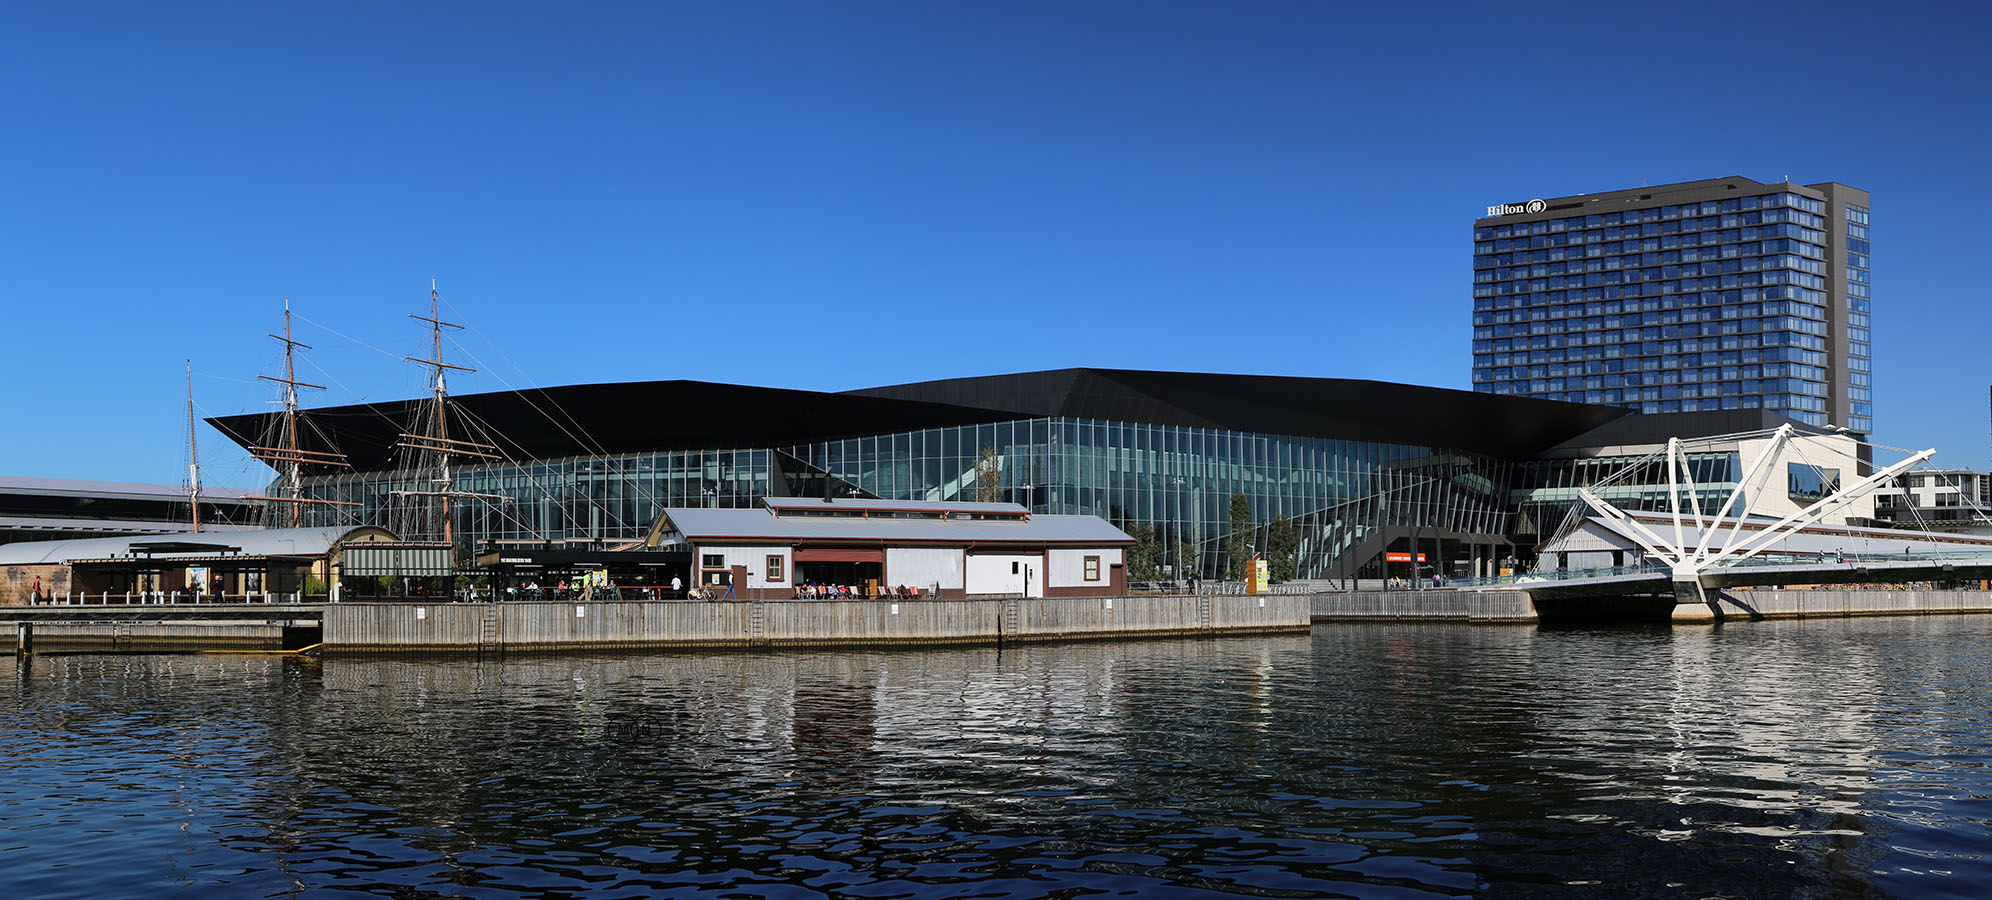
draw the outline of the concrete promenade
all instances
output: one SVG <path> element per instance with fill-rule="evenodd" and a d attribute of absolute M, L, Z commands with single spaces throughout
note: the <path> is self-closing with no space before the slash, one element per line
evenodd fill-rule
<path fill-rule="evenodd" d="M 1311 599 L 1311 620 L 1317 622 L 1384 620 L 1464 621 L 1492 624 L 1535 624 L 1539 619 L 1528 592 L 1517 590 L 1460 591 L 1433 589 L 1315 594 Z"/>
<path fill-rule="evenodd" d="M 1671 621 L 1685 623 L 1793 618 L 1992 613 L 1992 590 L 1853 589 L 1773 590 L 1765 589 L 1710 591 L 1708 604 L 1677 604 Z"/>
<path fill-rule="evenodd" d="M 317 643 L 324 604 L 231 604 L 176 604 L 0 606 L 0 646 L 11 653 L 25 634 L 37 651 L 154 651 L 295 648 Z"/>
<path fill-rule="evenodd" d="M 544 603 L 412 604 L 339 604 L 325 609 L 324 652 L 503 651 L 730 647 L 839 646 L 908 646 L 1306 631 L 1310 625 L 1307 595 L 1204 597 L 1037 598 L 1027 599 Z"/>
<path fill-rule="evenodd" d="M 907 646 L 1213 635 L 1304 631 L 1313 623 L 1356 621 L 1449 621 L 1479 624 L 1537 624 L 1542 615 L 1527 591 L 1384 591 L 1251 596 L 1177 596 L 945 600 L 646 602 L 366 603 L 266 605 L 0 607 L 0 647 L 14 651 L 18 635 L 28 634 L 36 651 L 74 652 L 287 649 L 319 645 L 324 652 L 468 652 L 726 647 Z M 1712 604 L 1669 604 L 1665 599 L 1643 598 L 1639 618 L 1685 625 L 1781 618 L 1992 613 L 1992 590 L 1774 590 L 1714 590 Z M 1581 602 L 1566 598 L 1542 602 L 1559 619 L 1608 618 L 1633 598 L 1605 596 Z"/>
<path fill-rule="evenodd" d="M 1453 621 L 1486 624 L 1536 624 L 1547 609 L 1559 620 L 1614 619 L 1646 619 L 1686 624 L 1789 618 L 1992 613 L 1992 590 L 1934 590 L 1865 588 L 1790 590 L 1752 589 L 1712 589 L 1708 605 L 1612 595 L 1582 599 L 1560 596 L 1537 601 L 1525 590 L 1442 590 L 1330 593 L 1313 595 L 1310 618 L 1315 622 L 1362 621 Z"/>
<path fill-rule="evenodd" d="M 23 635 L 37 651 L 156 651 L 220 649 L 292 649 L 319 644 L 324 652 L 573 650 L 720 647 L 845 646 L 907 646 L 1305 631 L 1310 625 L 1307 595 L 1228 596 L 1165 595 L 1128 597 L 937 600 L 566 602 L 402 602 L 289 605 L 177 605 L 0 607 L 0 641 L 11 651 Z"/>

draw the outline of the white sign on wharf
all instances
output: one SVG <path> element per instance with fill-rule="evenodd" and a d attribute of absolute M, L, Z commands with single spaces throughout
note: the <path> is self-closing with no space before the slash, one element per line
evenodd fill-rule
<path fill-rule="evenodd" d="M 890 606 L 890 615 L 895 616 L 900 615 L 900 604 L 896 603 L 892 603 Z"/>
<path fill-rule="evenodd" d="M 422 607 L 418 607 L 415 611 L 415 618 L 419 621 L 426 620 L 426 608 Z"/>
<path fill-rule="evenodd" d="M 585 607 L 577 605 L 575 608 L 575 616 L 577 619 L 585 617 Z"/>

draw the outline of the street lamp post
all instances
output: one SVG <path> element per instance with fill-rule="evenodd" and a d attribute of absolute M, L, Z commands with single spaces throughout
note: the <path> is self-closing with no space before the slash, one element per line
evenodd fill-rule
<path fill-rule="evenodd" d="M 1179 584 L 1182 580 L 1182 561 L 1180 552 L 1181 540 L 1172 533 L 1171 537 L 1165 539 L 1170 540 L 1169 555 L 1173 560 L 1171 571 L 1171 582 Z M 1182 476 L 1172 476 L 1169 483 L 1173 486 L 1171 510 L 1175 515 L 1170 518 L 1180 522 L 1180 501 L 1181 490 L 1186 481 Z"/>

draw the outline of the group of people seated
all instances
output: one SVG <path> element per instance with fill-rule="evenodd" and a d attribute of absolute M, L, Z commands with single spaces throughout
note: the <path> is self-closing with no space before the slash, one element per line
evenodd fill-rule
<path fill-rule="evenodd" d="M 903 585 L 874 587 L 813 583 L 805 583 L 796 585 L 795 599 L 913 599 L 920 596 L 920 590 Z"/>

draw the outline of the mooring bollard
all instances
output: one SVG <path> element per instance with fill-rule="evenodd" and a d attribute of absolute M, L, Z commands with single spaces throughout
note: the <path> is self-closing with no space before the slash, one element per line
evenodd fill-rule
<path fill-rule="evenodd" d="M 178 605 L 179 601 L 179 591 L 175 590 L 172 593 L 171 601 L 173 605 Z"/>
<path fill-rule="evenodd" d="M 32 624 L 28 622 L 17 622 L 16 641 L 16 655 L 26 655 L 32 652 Z"/>

